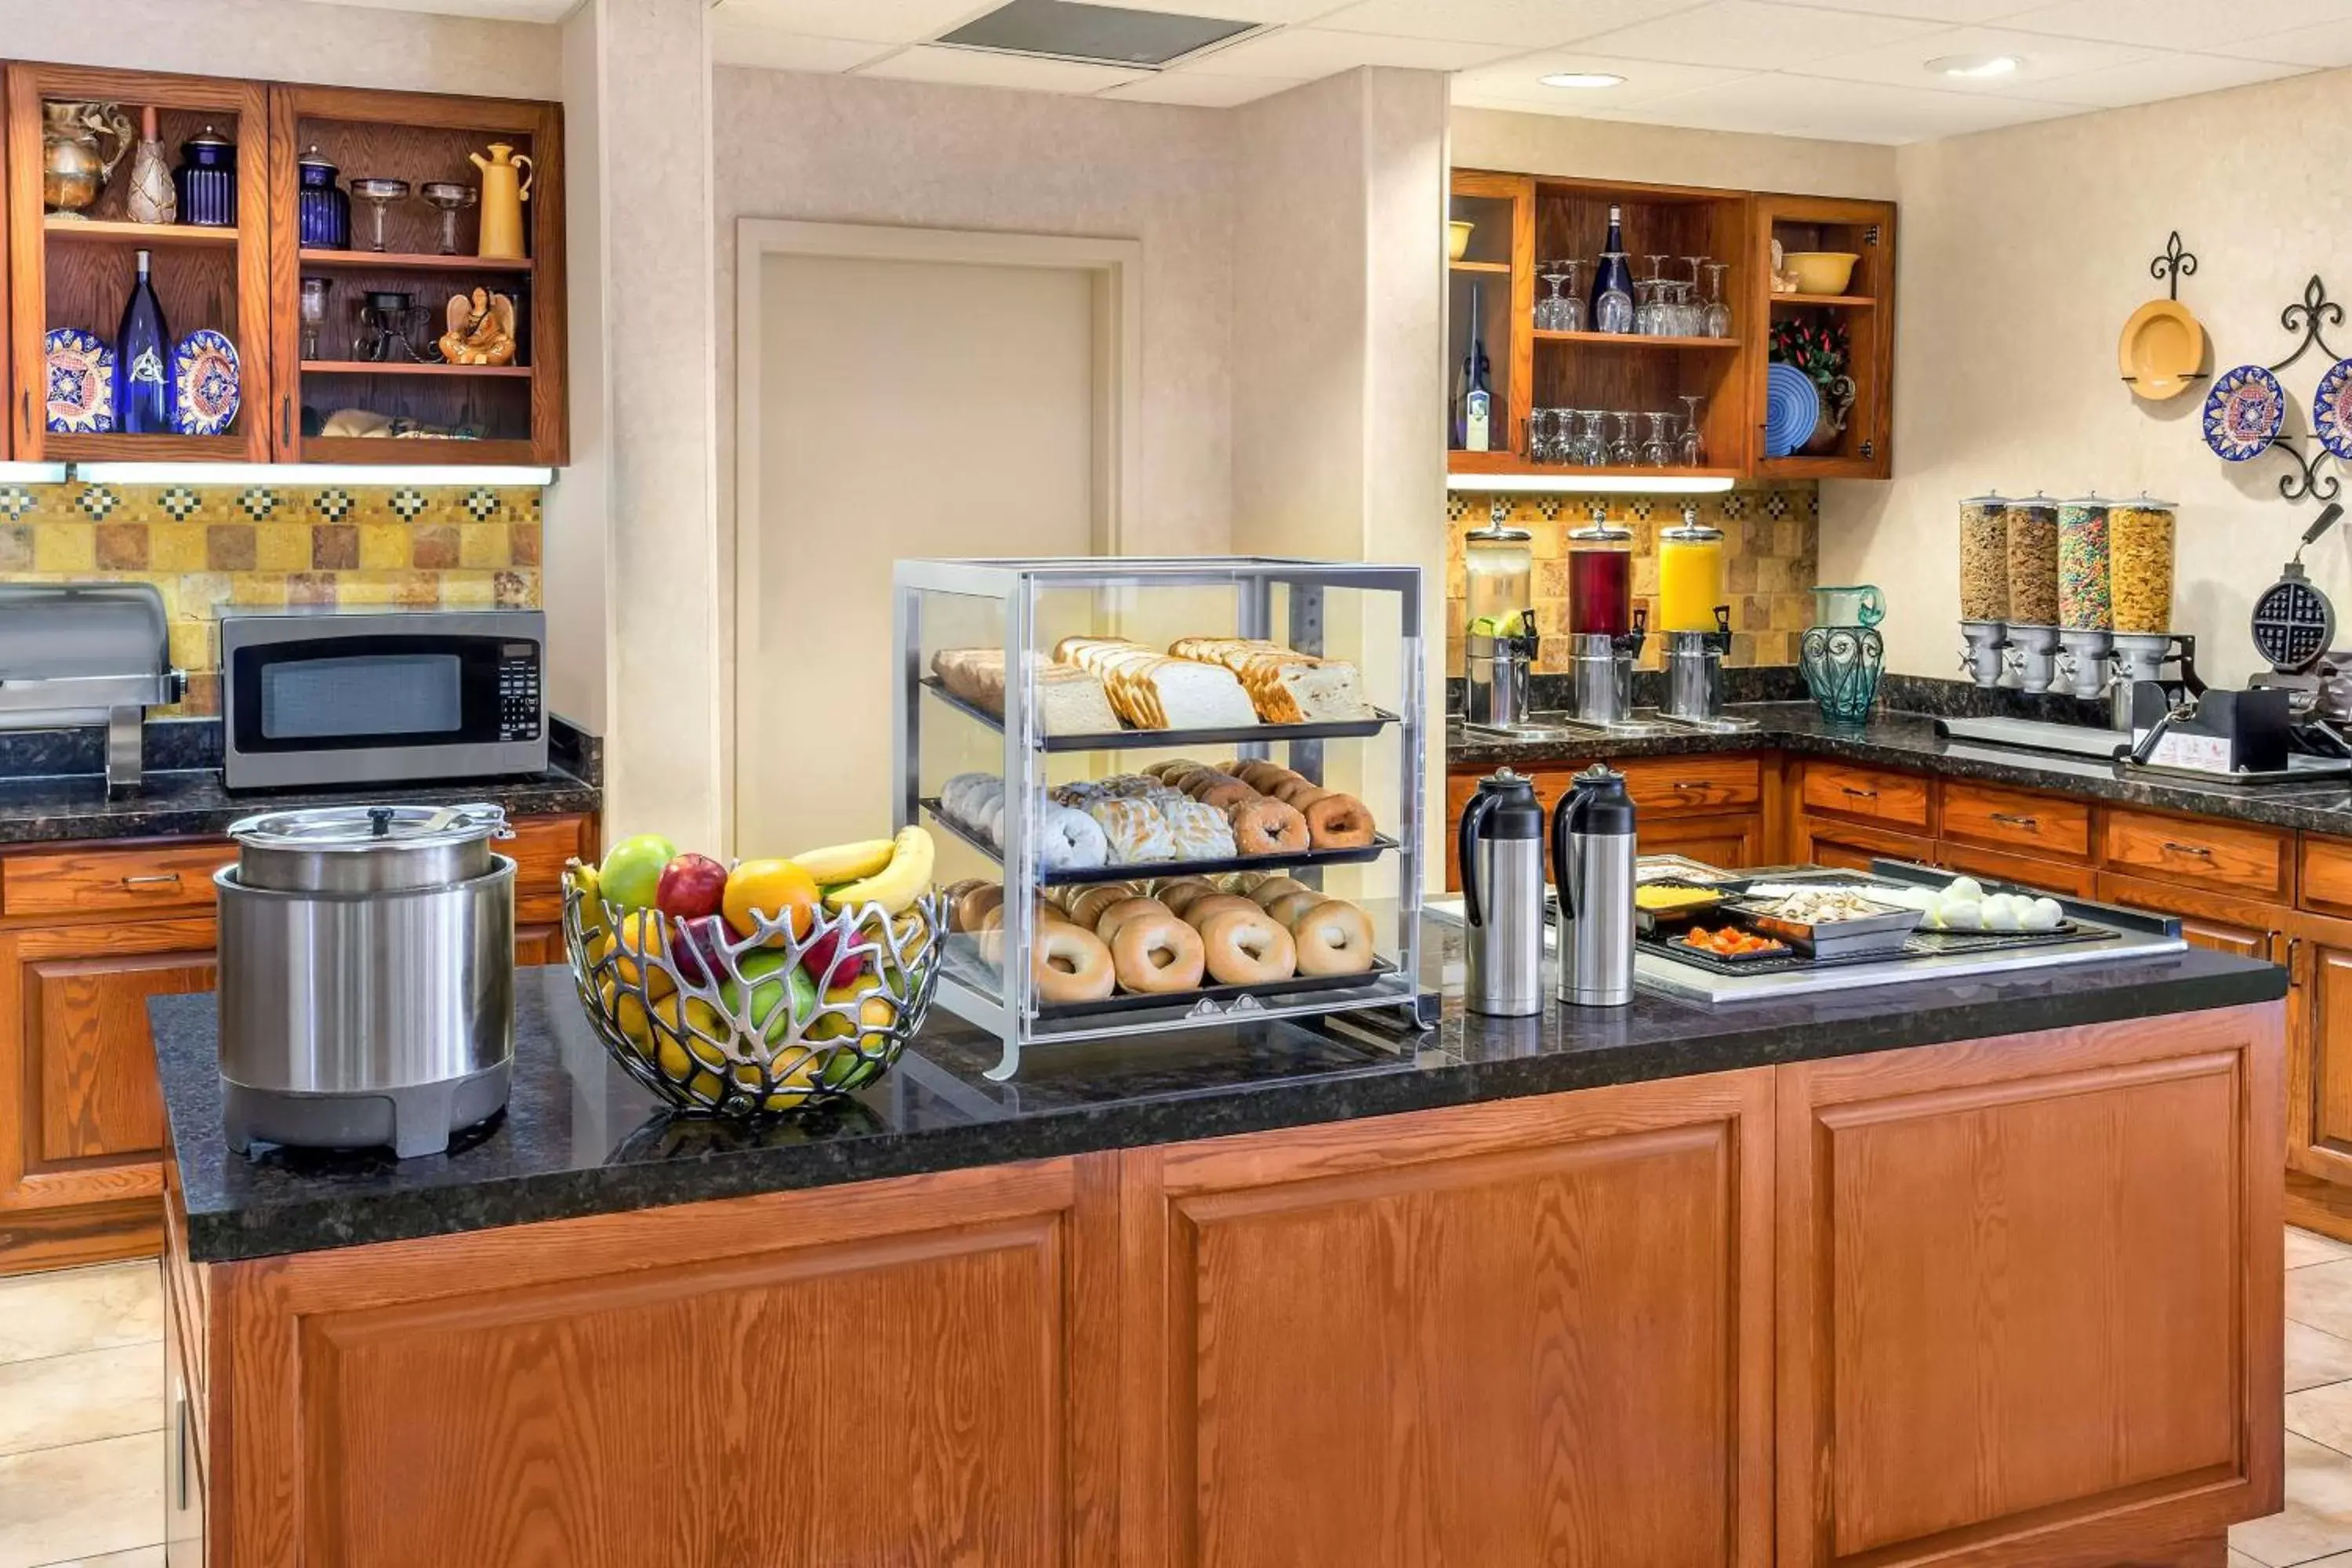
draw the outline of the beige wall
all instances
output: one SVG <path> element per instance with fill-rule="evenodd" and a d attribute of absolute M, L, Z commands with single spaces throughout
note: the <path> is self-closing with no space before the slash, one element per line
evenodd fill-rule
<path fill-rule="evenodd" d="M 478 20 L 371 7 L 320 5 L 298 0 L 0 0 L 0 53 L 11 58 L 209 75 L 318 82 L 376 88 L 534 98 L 558 97 L 561 79 L 558 28 L 536 24 Z"/>
<path fill-rule="evenodd" d="M 1518 173 L 1885 199 L 1895 195 L 1896 149 L 1873 144 L 1646 126 L 1549 115 L 1462 108 L 1452 115 L 1453 165 Z"/>
<path fill-rule="evenodd" d="M 1877 582 L 1889 595 L 1889 668 L 1949 677 L 1957 667 L 1957 500 L 1977 491 L 2151 493 L 2181 501 L 2175 627 L 2199 634 L 2205 671 L 2236 682 L 2258 668 L 2243 631 L 2252 596 L 2272 581 L 2315 509 L 2278 498 L 2283 458 L 2224 464 L 2200 440 L 2201 388 L 2158 405 L 2137 402 L 2117 378 L 2116 337 L 2132 310 L 2162 289 L 2147 268 L 2176 226 L 2201 265 L 2180 291 L 2210 334 L 2211 368 L 2277 361 L 2292 347 L 2278 315 L 2317 271 L 2340 293 L 2352 288 L 2341 267 L 2352 225 L 2352 191 L 2325 153 L 2352 133 L 2352 73 L 2338 72 L 1901 149 L 1898 159 L 1902 208 L 1894 481 L 1822 485 L 1822 580 Z M 2352 602 L 2352 552 L 2340 533 L 2310 552 L 2313 577 L 2340 603 Z M 2310 395 L 2326 360 L 2314 352 L 2284 376 L 2292 429 L 2306 427 Z M 2352 353 L 2352 330 L 2332 334 L 2339 352 Z"/>

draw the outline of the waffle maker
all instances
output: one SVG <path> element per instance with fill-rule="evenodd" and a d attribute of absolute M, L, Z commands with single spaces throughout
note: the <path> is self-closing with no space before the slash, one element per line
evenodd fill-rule
<path fill-rule="evenodd" d="M 2250 634 L 2258 652 L 2271 668 L 2250 682 L 2255 689 L 2284 689 L 2289 693 L 2290 710 L 2297 722 L 2318 721 L 2331 728 L 2352 722 L 2352 650 L 2333 648 L 2338 624 L 2331 601 L 2309 578 L 2302 561 L 2303 551 L 2322 537 L 2343 515 L 2342 504 L 2328 504 L 2305 532 L 2294 555 L 2273 584 L 2257 596 L 2250 619 Z"/>

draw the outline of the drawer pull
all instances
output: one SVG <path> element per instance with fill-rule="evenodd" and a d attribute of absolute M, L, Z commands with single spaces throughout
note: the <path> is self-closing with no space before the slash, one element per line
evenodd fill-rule
<path fill-rule="evenodd" d="M 2184 844 L 2168 839 L 2161 842 L 2161 848 L 2167 852 L 2177 853 L 2209 861 L 2213 858 L 2213 852 L 2210 847 Z"/>
<path fill-rule="evenodd" d="M 123 887 L 162 886 L 178 886 L 182 879 L 180 874 L 173 872 L 158 874 L 127 875 L 119 879 Z"/>
<path fill-rule="evenodd" d="M 1879 794 L 1874 790 L 1858 788 L 1851 785 L 1841 785 L 1842 793 L 1850 797 L 1864 799 L 1876 799 Z"/>
<path fill-rule="evenodd" d="M 1679 791 L 1702 791 L 1713 787 L 1711 780 L 1676 780 L 1672 782 L 1670 788 Z"/>
<path fill-rule="evenodd" d="M 2032 816 L 1996 812 L 1990 812 L 1989 820 L 2023 828 L 2032 831 L 2038 831 L 2039 824 L 2038 818 Z"/>

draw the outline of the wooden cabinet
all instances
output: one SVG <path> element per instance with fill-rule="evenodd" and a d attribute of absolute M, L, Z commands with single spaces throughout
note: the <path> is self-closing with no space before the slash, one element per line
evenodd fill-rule
<path fill-rule="evenodd" d="M 1709 865 L 1728 868 L 1742 868 L 1765 863 L 1763 819 L 1753 814 L 1682 818 L 1637 818 L 1637 851 L 1642 854 L 1679 854 Z"/>
<path fill-rule="evenodd" d="M 1633 759 L 1612 764 L 1623 773 L 1637 813 L 1638 847 L 1641 853 L 1676 852 L 1722 867 L 1744 867 L 1762 863 L 1768 856 L 1767 784 L 1777 796 L 1779 766 L 1754 753 Z M 1446 777 L 1444 826 L 1447 889 L 1460 889 L 1458 823 L 1479 782 L 1492 768 L 1466 765 L 1451 770 Z M 1574 774 L 1590 764 L 1584 761 L 1534 763 L 1521 769 L 1532 782 L 1537 798 L 1549 815 L 1568 792 Z"/>
<path fill-rule="evenodd" d="M 562 464 L 568 459 L 563 181 L 561 106 L 549 103 L 371 91 L 17 62 L 5 68 L 5 192 L 7 363 L 0 376 L 12 455 L 19 458 L 280 462 Z M 152 252 L 152 279 L 173 339 L 203 327 L 224 332 L 238 352 L 239 408 L 227 431 L 215 436 L 49 432 L 44 403 L 46 332 L 70 326 L 113 342 L 140 248 Z M 128 160 L 83 218 L 45 213 L 42 193 L 42 104 L 70 100 L 158 108 L 167 154 L 207 127 L 236 144 L 236 220 L 234 226 L 150 226 L 127 221 Z M 524 208 L 528 257 L 510 260 L 437 254 L 437 215 L 415 198 L 387 209 L 388 249 L 367 250 L 368 209 L 354 204 L 352 249 L 303 249 L 296 214 L 297 161 L 314 146 L 350 176 L 479 184 L 467 154 L 504 141 L 532 160 L 532 184 Z M 451 295 L 478 287 L 506 293 L 518 304 L 520 358 L 504 367 L 404 363 L 360 368 L 354 345 L 357 307 L 368 290 L 405 293 L 432 324 L 412 335 L 435 361 Z M 305 358 L 299 298 L 305 275 L 329 280 L 328 315 L 315 355 Z M 405 439 L 319 435 L 323 421 L 347 408 L 396 421 Z M 459 251 L 473 250 L 478 208 L 459 214 Z"/>
<path fill-rule="evenodd" d="M 25 459 L 267 461 L 274 455 L 268 418 L 271 391 L 268 174 L 270 149 L 265 88 L 258 82 L 18 62 L 7 66 L 6 195 L 9 231 L 9 342 L 16 398 L 10 414 L 16 458 Z M 239 349 L 240 408 L 226 432 L 218 435 L 54 433 L 47 428 L 45 337 L 51 329 L 80 329 L 112 345 L 134 277 L 134 252 L 152 251 L 152 281 L 169 331 L 176 341 L 201 328 L 219 331 Z M 233 227 L 138 225 L 127 221 L 128 158 L 81 218 L 44 213 L 42 125 L 45 101 L 120 102 L 134 118 L 142 107 L 156 107 L 163 142 L 172 151 L 209 127 L 236 144 L 236 223 Z M 117 388 L 133 369 L 116 366 Z"/>
<path fill-rule="evenodd" d="M 144 1006 L 149 996 L 212 989 L 215 983 L 212 871 L 235 858 L 222 840 L 33 848 L 0 857 L 0 1273 L 155 1252 L 164 1130 Z M 518 819 L 516 838 L 502 847 L 518 860 L 519 963 L 562 963 L 560 875 L 564 858 L 595 853 L 594 819 L 564 816 Z"/>
<path fill-rule="evenodd" d="M 1802 777 L 1798 797 L 1804 812 L 1852 818 L 1898 830 L 1929 834 L 1933 829 L 1932 781 L 1922 775 L 1818 761 L 1802 763 Z"/>
<path fill-rule="evenodd" d="M 2227 1524 L 2276 1509 L 2282 1495 L 2279 1342 L 2263 1327 L 2280 1308 L 2279 1181 L 2272 1162 L 2281 1108 L 2277 1010 L 2264 1006 L 1784 1067 L 1778 1130 L 1780 1563 L 2103 1564 L 2191 1559 L 2140 1553 L 2165 1542 L 2208 1541 L 2215 1563 Z"/>
<path fill-rule="evenodd" d="M 2095 896 L 2096 874 L 2088 859 L 2053 860 L 1985 847 L 1947 837 L 1935 843 L 1931 862 L 1953 872 L 2085 898 Z"/>
<path fill-rule="evenodd" d="M 1933 839 L 1864 824 L 1800 815 L 1788 858 L 1794 864 L 1815 863 L 1866 871 L 1875 858 L 1890 858 L 1921 864 L 1937 864 L 1937 847 Z"/>
<path fill-rule="evenodd" d="M 1958 781 L 1948 781 L 1942 785 L 1939 833 L 1946 839 L 1958 839 L 2033 857 L 2087 860 L 2093 848 L 2090 805 L 2034 792 L 2001 788 Z"/>
<path fill-rule="evenodd" d="M 2102 844 L 2103 863 L 2118 871 L 2263 899 L 2292 902 L 2294 858 L 2290 834 L 2277 829 L 2111 808 L 2106 815 Z"/>
<path fill-rule="evenodd" d="M 1770 323 L 1758 333 L 1765 339 L 1748 358 L 1750 422 L 1759 432 L 1755 476 L 1767 479 L 1837 478 L 1885 479 L 1891 471 L 1896 215 L 1895 204 L 1786 195 L 1755 195 L 1749 234 L 1750 310 L 1759 321 Z M 1769 326 L 1784 325 L 1828 334 L 1844 345 L 1845 377 L 1853 383 L 1853 400 L 1841 427 L 1782 458 L 1764 458 L 1760 442 L 1769 358 Z M 1845 288 L 1836 294 L 1776 294 L 1769 279 L 1769 251 L 1777 239 L 1787 252 L 1833 252 L 1857 257 Z"/>
<path fill-rule="evenodd" d="M 1770 1073 L 1759 1070 L 1142 1151 L 1124 1156 L 1128 1392 L 1129 1539 L 1166 1541 L 1149 1561 L 1244 1567 L 1398 1561 L 1521 1563 L 1580 1560 L 1696 1565 L 1769 1562 Z"/>

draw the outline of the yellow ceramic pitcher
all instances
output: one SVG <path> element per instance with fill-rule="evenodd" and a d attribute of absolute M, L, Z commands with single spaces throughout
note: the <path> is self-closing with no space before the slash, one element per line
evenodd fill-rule
<path fill-rule="evenodd" d="M 481 174 L 480 210 L 478 256 L 519 259 L 526 256 L 522 205 L 529 197 L 533 169 L 530 156 L 514 154 L 511 144 L 491 143 L 488 160 L 478 153 L 467 154 Z"/>

